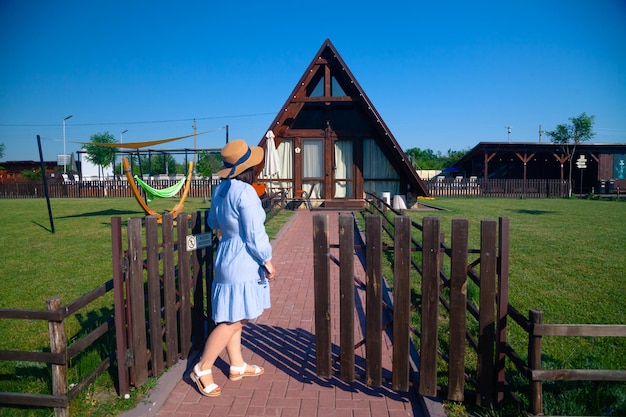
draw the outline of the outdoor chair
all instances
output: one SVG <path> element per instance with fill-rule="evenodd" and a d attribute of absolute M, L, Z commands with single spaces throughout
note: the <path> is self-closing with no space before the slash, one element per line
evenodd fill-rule
<path fill-rule="evenodd" d="M 299 207 L 299 203 L 305 203 L 305 204 L 309 211 L 312 210 L 312 206 L 310 201 L 310 197 L 308 193 L 306 191 L 302 190 L 295 190 L 294 195 L 293 201 L 294 209 L 298 207 Z"/>

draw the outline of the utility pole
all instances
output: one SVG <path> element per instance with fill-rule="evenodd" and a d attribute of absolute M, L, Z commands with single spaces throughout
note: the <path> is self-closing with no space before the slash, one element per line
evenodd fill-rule
<path fill-rule="evenodd" d="M 65 135 L 66 131 L 65 124 L 67 120 L 73 117 L 73 115 L 66 116 L 68 117 L 63 118 L 63 157 L 64 173 L 66 173 L 67 158 L 66 151 L 66 137 Z"/>
<path fill-rule="evenodd" d="M 194 177 L 195 177 L 197 165 L 197 150 L 196 137 L 197 125 L 195 117 L 194 120 L 193 128 L 194 132 L 194 148 L 193 167 L 193 173 Z"/>
<path fill-rule="evenodd" d="M 120 144 L 123 144 L 123 134 L 128 132 L 128 128 L 120 133 Z M 123 164 L 122 160 L 123 156 L 120 156 L 120 175 L 123 175 Z"/>
<path fill-rule="evenodd" d="M 543 133 L 542 126 L 540 123 L 539 128 L 539 143 L 542 143 L 542 135 Z"/>
<path fill-rule="evenodd" d="M 194 166 L 197 161 L 197 152 L 196 137 L 196 133 L 197 127 L 196 120 L 194 117 L 193 131 L 194 129 Z"/>
<path fill-rule="evenodd" d="M 230 142 L 229 141 L 229 126 L 227 125 L 225 126 L 226 130 L 226 143 Z"/>
<path fill-rule="evenodd" d="M 508 134 L 508 143 L 510 143 L 510 138 L 511 130 L 512 126 L 506 126 Z"/>

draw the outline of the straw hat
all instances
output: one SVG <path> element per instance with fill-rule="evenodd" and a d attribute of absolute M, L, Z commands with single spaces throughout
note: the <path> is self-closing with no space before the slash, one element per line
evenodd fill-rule
<path fill-rule="evenodd" d="M 218 176 L 226 179 L 235 177 L 247 169 L 257 165 L 262 161 L 264 154 L 263 148 L 256 146 L 250 147 L 243 139 L 237 139 L 228 143 L 222 148 L 221 152 L 223 163 L 223 168 L 217 172 Z"/>

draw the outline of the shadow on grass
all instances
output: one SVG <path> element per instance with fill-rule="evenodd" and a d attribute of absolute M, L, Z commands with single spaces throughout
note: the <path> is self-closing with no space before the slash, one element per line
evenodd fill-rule
<path fill-rule="evenodd" d="M 93 217 L 108 216 L 110 217 L 135 214 L 142 213 L 141 211 L 127 210 L 108 209 L 106 210 L 96 211 L 92 212 L 88 212 L 77 214 L 71 214 L 73 215 L 54 217 L 57 219 L 82 218 L 83 217 Z"/>
<path fill-rule="evenodd" d="M 43 229 L 48 232 L 52 233 L 52 229 L 39 223 L 34 221 L 31 222 L 31 223 Z"/>
<path fill-rule="evenodd" d="M 548 214 L 554 214 L 558 213 L 556 211 L 544 210 L 538 210 L 520 209 L 517 209 L 513 210 L 507 210 L 509 211 L 521 214 L 537 215 Z"/>

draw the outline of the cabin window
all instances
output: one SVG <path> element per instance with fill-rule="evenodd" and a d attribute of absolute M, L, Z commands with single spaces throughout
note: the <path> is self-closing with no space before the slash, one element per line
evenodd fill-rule
<path fill-rule="evenodd" d="M 331 78 L 331 95 L 335 97 L 347 96 L 343 89 L 336 78 L 333 75 Z"/>
<path fill-rule="evenodd" d="M 363 165 L 364 191 L 379 195 L 383 192 L 389 192 L 393 195 L 399 194 L 400 188 L 399 174 L 382 151 L 374 139 L 367 138 L 363 140 Z"/>

